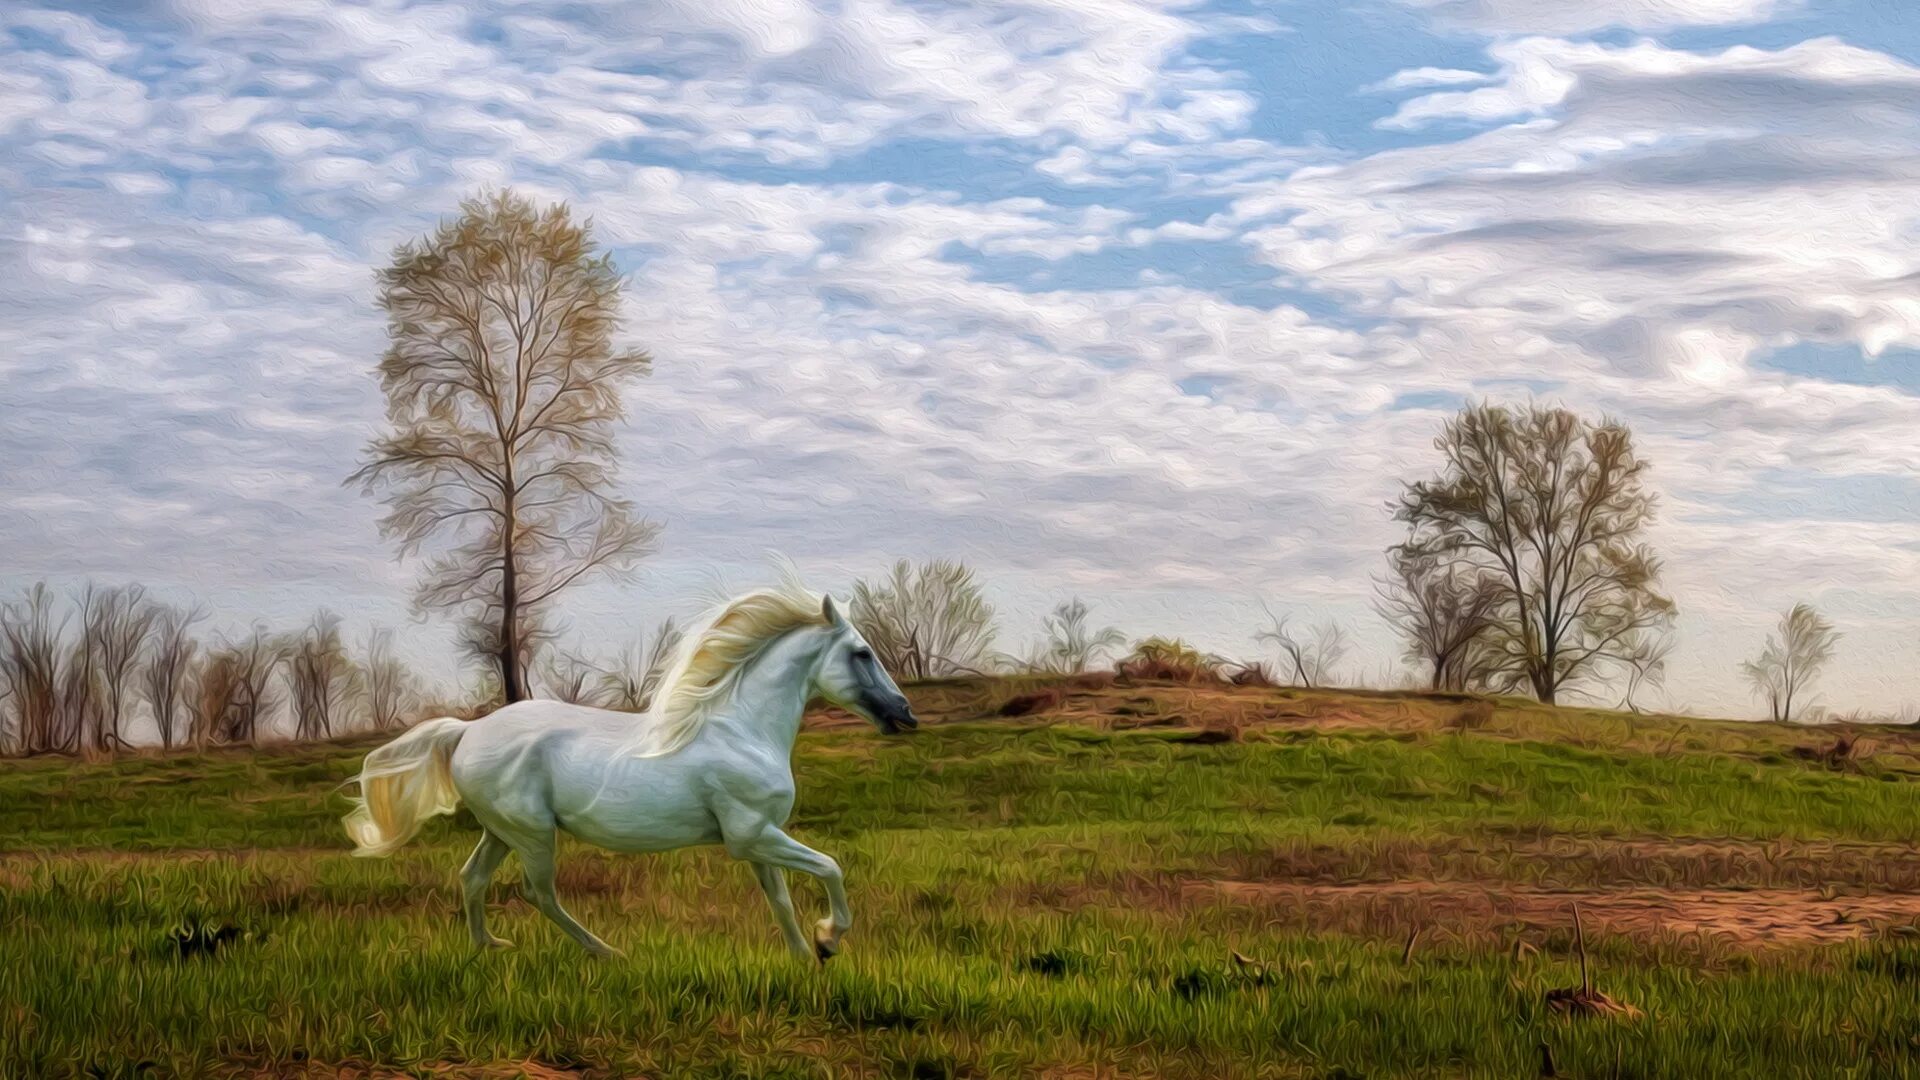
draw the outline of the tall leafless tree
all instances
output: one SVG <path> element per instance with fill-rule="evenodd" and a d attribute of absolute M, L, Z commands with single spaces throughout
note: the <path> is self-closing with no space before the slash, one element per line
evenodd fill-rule
<path fill-rule="evenodd" d="M 392 632 L 385 628 L 372 631 L 367 640 L 363 665 L 369 722 L 377 730 L 389 730 L 401 726 L 412 709 L 416 707 L 420 694 L 410 673 L 394 653 Z"/>
<path fill-rule="evenodd" d="M 543 209 L 509 192 L 471 200 L 432 236 L 397 248 L 392 265 L 379 274 L 380 301 L 388 316 L 389 347 L 379 367 L 392 429 L 371 443 L 366 462 L 350 479 L 389 504 L 382 528 L 408 556 L 432 541 L 445 546 L 427 568 L 415 599 L 423 607 L 461 611 L 468 624 L 465 643 L 494 667 L 508 702 L 524 699 L 538 613 L 563 589 L 596 571 L 621 571 L 652 549 L 658 530 L 615 493 L 613 431 L 623 413 L 619 387 L 651 367 L 646 352 L 614 349 L 620 281 L 610 260 L 563 205 Z"/>
<path fill-rule="evenodd" d="M 97 683 L 90 692 L 88 748 L 97 753 L 110 753 L 124 745 L 124 729 L 137 693 L 136 678 L 159 608 L 148 600 L 143 585 L 130 585 L 97 589 L 88 585 L 82 600 L 82 634 L 88 639 L 85 650 Z"/>
<path fill-rule="evenodd" d="M 94 752 L 101 737 L 102 723 L 99 636 L 95 631 L 97 591 L 90 584 L 78 595 L 75 628 L 71 636 L 62 635 L 65 657 L 62 665 L 59 697 L 61 740 L 63 749 L 80 752 Z"/>
<path fill-rule="evenodd" d="M 1409 526 L 1408 548 L 1487 573 L 1499 586 L 1501 617 L 1490 640 L 1494 676 L 1503 689 L 1527 686 L 1543 703 L 1618 663 L 1638 636 L 1669 625 L 1675 606 L 1656 589 L 1660 563 L 1641 540 L 1655 501 L 1644 485 L 1647 462 L 1636 454 L 1629 430 L 1615 421 L 1589 422 L 1566 410 L 1530 405 L 1519 410 L 1483 403 L 1466 408 L 1448 424 L 1436 443 L 1446 462 L 1436 479 L 1408 484 L 1396 507 L 1396 518 Z"/>
<path fill-rule="evenodd" d="M 916 568 L 904 559 L 896 563 L 888 577 L 879 582 L 857 582 L 852 593 L 850 617 L 888 670 L 909 680 L 981 672 L 995 635 L 994 613 L 969 568 L 958 562 L 936 558 Z"/>
<path fill-rule="evenodd" d="M 1307 631 L 1295 630 L 1287 616 L 1276 616 L 1268 612 L 1271 626 L 1256 633 L 1256 640 L 1277 647 L 1281 661 L 1281 676 L 1296 685 L 1308 688 L 1326 686 L 1335 680 L 1337 669 L 1350 647 L 1346 632 L 1338 623 L 1325 622 Z"/>
<path fill-rule="evenodd" d="M 339 631 L 341 619 L 331 612 L 322 611 L 288 645 L 286 650 L 296 738 L 305 739 L 329 738 L 347 724 L 344 716 L 362 687 L 362 675 L 348 653 Z"/>
<path fill-rule="evenodd" d="M 1767 702 L 1770 719 L 1785 723 L 1794 719 L 1797 706 L 1833 653 L 1839 637 L 1832 624 L 1808 604 L 1799 603 L 1781 617 L 1777 636 L 1770 635 L 1760 656 L 1742 664 L 1742 671 L 1754 688 Z"/>
<path fill-rule="evenodd" d="M 1498 622 L 1501 594 L 1497 578 L 1470 563 L 1456 561 L 1402 544 L 1388 550 L 1389 575 L 1376 581 L 1376 608 L 1401 634 L 1406 644 L 1405 658 L 1428 668 L 1430 690 L 1458 692 L 1480 688 L 1488 677 L 1486 640 Z"/>
<path fill-rule="evenodd" d="M 36 583 L 23 602 L 0 608 L 0 681 L 4 682 L 8 736 L 17 752 L 30 755 L 67 751 L 77 748 L 80 729 L 68 727 L 65 722 L 70 713 L 61 703 L 66 684 L 67 649 L 63 641 L 64 621 L 57 616 L 55 596 L 45 583 Z"/>
<path fill-rule="evenodd" d="M 183 719 L 189 708 L 184 700 L 198 651 L 198 643 L 190 635 L 191 626 L 204 617 L 204 611 L 197 607 L 168 607 L 160 608 L 155 617 L 150 649 L 142 672 L 144 689 L 162 748 L 172 748 L 184 736 Z"/>
<path fill-rule="evenodd" d="M 261 626 L 255 626 L 249 635 L 237 642 L 224 643 L 210 651 L 195 680 L 195 709 L 192 737 L 195 743 L 251 744 L 256 741 L 275 706 L 273 675 L 285 652 L 284 643 Z"/>

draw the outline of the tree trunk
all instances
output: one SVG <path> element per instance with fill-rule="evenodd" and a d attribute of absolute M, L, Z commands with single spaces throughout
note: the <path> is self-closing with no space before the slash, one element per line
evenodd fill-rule
<path fill-rule="evenodd" d="M 1557 684 L 1554 680 L 1550 669 L 1543 669 L 1536 672 L 1533 678 L 1533 682 L 1536 698 L 1540 703 L 1551 706 L 1556 704 Z"/>
<path fill-rule="evenodd" d="M 506 705 L 526 699 L 519 659 L 516 576 L 513 558 L 509 551 L 503 566 L 501 620 L 499 630 L 499 645 L 498 662 L 501 674 L 503 695 Z"/>
<path fill-rule="evenodd" d="M 501 588 L 501 616 L 498 637 L 498 662 L 500 667 L 504 704 L 511 704 L 527 699 L 527 693 L 522 681 L 517 574 L 515 547 L 518 522 L 515 501 L 515 471 L 509 445 L 504 473 L 502 513 L 503 519 L 502 583 Z"/>

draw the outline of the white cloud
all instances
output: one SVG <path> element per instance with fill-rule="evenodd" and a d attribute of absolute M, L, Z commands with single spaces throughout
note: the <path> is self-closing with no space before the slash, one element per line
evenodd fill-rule
<path fill-rule="evenodd" d="M 1361 93 L 1385 93 L 1409 89 L 1485 83 L 1494 77 L 1478 71 L 1424 66 L 1400 70 L 1390 77 L 1362 87 Z"/>
<path fill-rule="evenodd" d="M 1408 6 L 1429 12 L 1444 25 L 1491 33 L 1571 34 L 1613 27 L 1644 30 L 1661 30 L 1692 26 L 1721 26 L 1764 22 L 1795 12 L 1803 6 L 1801 0 L 1609 0 L 1597 3 L 1592 0 L 1399 0 Z"/>

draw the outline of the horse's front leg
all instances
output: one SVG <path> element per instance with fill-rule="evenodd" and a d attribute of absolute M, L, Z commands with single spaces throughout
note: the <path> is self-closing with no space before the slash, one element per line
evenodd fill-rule
<path fill-rule="evenodd" d="M 785 870 L 767 863 L 753 862 L 750 864 L 775 916 L 783 935 L 789 946 L 802 959 L 814 954 L 799 925 L 785 878 Z"/>
<path fill-rule="evenodd" d="M 852 926 L 852 917 L 844 886 L 844 877 L 838 864 L 830 857 L 799 843 L 770 821 L 763 820 L 755 830 L 728 835 L 727 842 L 728 850 L 738 858 L 776 868 L 793 870 L 811 875 L 820 881 L 828 895 L 831 915 L 816 922 L 813 944 L 815 954 L 822 963 L 838 953 L 841 938 Z"/>

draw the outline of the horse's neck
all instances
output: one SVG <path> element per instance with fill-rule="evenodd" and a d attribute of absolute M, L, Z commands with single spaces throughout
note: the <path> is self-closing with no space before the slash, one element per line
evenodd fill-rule
<path fill-rule="evenodd" d="M 813 682 L 814 669 L 827 642 L 825 636 L 810 628 L 787 634 L 750 660 L 730 701 L 717 712 L 710 723 L 730 728 L 729 734 L 790 751 L 796 739 Z"/>

